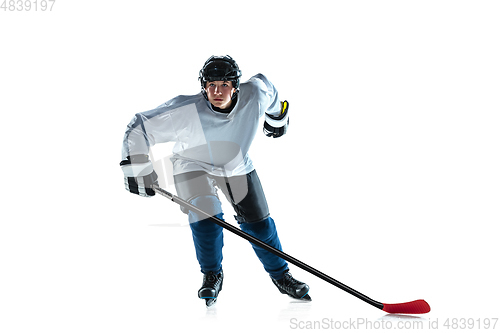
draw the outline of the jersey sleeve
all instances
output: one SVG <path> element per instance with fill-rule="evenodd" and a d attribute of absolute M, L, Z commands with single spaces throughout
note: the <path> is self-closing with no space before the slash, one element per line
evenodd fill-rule
<path fill-rule="evenodd" d="M 127 156 L 140 155 L 149 155 L 149 149 L 153 146 L 160 143 L 173 142 L 177 143 L 181 142 L 183 147 L 196 144 L 204 143 L 203 130 L 199 119 L 198 110 L 198 105 L 203 98 L 200 94 L 189 96 L 179 96 L 167 102 L 152 110 L 136 114 L 127 126 L 123 140 L 122 151 L 122 158 L 126 159 Z"/>
<path fill-rule="evenodd" d="M 263 107 L 265 115 L 279 116 L 281 111 L 280 106 L 280 102 L 278 92 L 274 85 L 270 82 L 266 76 L 262 74 L 257 74 L 250 79 L 249 82 L 253 82 L 258 88 L 260 94 Z"/>
<path fill-rule="evenodd" d="M 153 110 L 136 114 L 127 126 L 123 140 L 122 151 L 122 159 L 126 159 L 127 156 L 140 155 L 148 155 L 150 147 L 154 146 L 155 144 L 169 142 L 175 140 L 175 131 L 173 126 L 171 113 L 168 107 L 161 106 Z"/>
<path fill-rule="evenodd" d="M 264 100 L 268 102 L 262 104 L 267 105 L 267 107 L 264 112 L 265 114 L 265 126 L 278 129 L 287 127 L 288 121 L 288 107 L 282 107 L 279 97 L 278 92 L 274 85 L 262 74 L 257 74 L 250 80 L 255 80 L 261 92 L 265 96 Z"/>

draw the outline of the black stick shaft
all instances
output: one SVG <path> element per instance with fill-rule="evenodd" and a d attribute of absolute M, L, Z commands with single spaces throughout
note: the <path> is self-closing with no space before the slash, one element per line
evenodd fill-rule
<path fill-rule="evenodd" d="M 209 219 L 213 222 L 222 227 L 254 244 L 272 253 L 290 263 L 308 272 L 341 289 L 379 309 L 383 309 L 384 305 L 353 289 L 312 267 L 289 255 L 273 247 L 250 235 L 238 228 L 218 218 L 207 213 L 186 201 L 174 195 L 155 185 L 154 186 L 155 192 L 167 198 L 183 207 L 199 214 Z"/>

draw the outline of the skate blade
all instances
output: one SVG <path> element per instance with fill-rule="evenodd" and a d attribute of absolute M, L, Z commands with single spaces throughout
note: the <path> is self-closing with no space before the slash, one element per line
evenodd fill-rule
<path fill-rule="evenodd" d="M 312 299 L 309 294 L 304 295 L 302 298 L 291 297 L 293 296 L 287 295 L 291 298 L 296 301 L 301 302 L 308 302 L 312 301 Z"/>
<path fill-rule="evenodd" d="M 215 305 L 215 304 L 217 300 L 216 298 L 206 298 L 205 301 L 206 303 L 206 307 L 210 307 L 214 305 Z"/>

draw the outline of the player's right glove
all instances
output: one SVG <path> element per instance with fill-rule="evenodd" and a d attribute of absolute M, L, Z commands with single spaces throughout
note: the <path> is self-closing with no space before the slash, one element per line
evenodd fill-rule
<path fill-rule="evenodd" d="M 276 138 L 280 137 L 285 134 L 286 134 L 289 123 L 288 112 L 289 103 L 286 101 L 281 102 L 281 112 L 279 116 L 270 115 L 266 113 L 263 131 L 266 136 Z"/>
<path fill-rule="evenodd" d="M 121 161 L 120 165 L 124 174 L 125 187 L 129 192 L 146 197 L 154 196 L 155 192 L 153 189 L 153 184 L 157 184 L 157 175 L 153 168 L 153 166 L 147 155 L 135 155 L 131 156 L 127 156 L 126 160 Z"/>

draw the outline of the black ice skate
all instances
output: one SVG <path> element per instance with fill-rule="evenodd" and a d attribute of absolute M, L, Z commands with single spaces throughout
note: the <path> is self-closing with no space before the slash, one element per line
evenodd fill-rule
<path fill-rule="evenodd" d="M 223 272 L 221 271 L 218 275 L 214 274 L 214 272 L 209 272 L 204 274 L 203 283 L 202 287 L 199 289 L 198 294 L 199 298 L 205 299 L 207 308 L 214 305 L 217 299 L 219 293 L 222 289 L 223 279 Z"/>
<path fill-rule="evenodd" d="M 287 269 L 284 274 L 283 278 L 278 280 L 271 278 L 274 284 L 275 284 L 282 294 L 286 294 L 293 298 L 302 300 L 307 301 L 311 301 L 312 299 L 308 294 L 309 290 L 309 286 L 306 284 L 293 278 Z"/>

